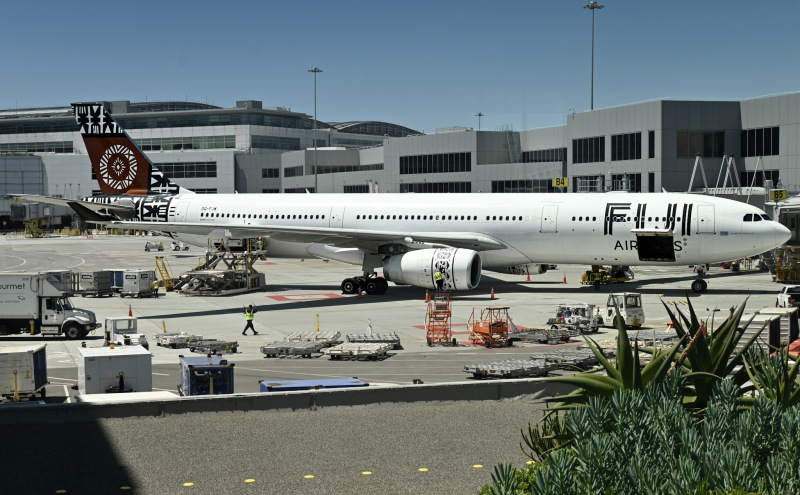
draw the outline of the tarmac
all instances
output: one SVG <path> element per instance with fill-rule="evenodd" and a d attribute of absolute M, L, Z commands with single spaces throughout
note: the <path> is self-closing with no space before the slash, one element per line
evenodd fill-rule
<path fill-rule="evenodd" d="M 19 475 L 3 489 L 9 493 L 105 493 L 130 490 L 136 493 L 221 493 L 249 491 L 263 493 L 475 493 L 490 480 L 490 471 L 499 461 L 521 466 L 528 460 L 520 448 L 520 429 L 540 418 L 542 405 L 523 395 L 517 399 L 368 405 L 301 410 L 239 411 L 147 417 L 111 418 L 64 425 L 60 423 L 0 426 L 9 445 L 24 445 Z M 225 355 L 235 366 L 236 393 L 258 393 L 260 380 L 358 377 L 374 386 L 410 384 L 414 379 L 430 385 L 474 381 L 463 369 L 467 365 L 552 353 L 581 345 L 582 339 L 556 346 L 527 344 L 488 349 L 468 343 L 467 323 L 474 308 L 505 307 L 518 327 L 544 328 L 559 302 L 583 302 L 605 306 L 609 292 L 641 292 L 647 321 L 641 331 L 650 334 L 666 331 L 669 318 L 663 304 L 685 311 L 691 302 L 700 317 L 723 318 L 729 308 L 746 302 L 748 309 L 774 306 L 779 287 L 767 273 L 749 269 L 738 273 L 712 266 L 706 294 L 693 295 L 688 288 L 695 275 L 690 267 L 636 267 L 634 281 L 602 286 L 600 292 L 579 282 L 585 266 L 564 265 L 537 276 L 484 273 L 478 289 L 452 294 L 453 332 L 458 346 L 427 346 L 424 329 L 426 306 L 424 289 L 391 285 L 385 295 L 343 295 L 339 287 L 343 279 L 358 274 L 358 267 L 315 259 L 270 259 L 255 266 L 267 275 L 266 291 L 220 297 L 190 297 L 168 292 L 155 299 L 73 298 L 74 305 L 97 312 L 98 321 L 131 313 L 138 318 L 140 331 L 147 334 L 153 359 L 153 389 L 177 392 L 179 355 L 190 350 L 156 347 L 153 334 L 181 331 L 239 343 L 238 353 Z M 154 268 L 154 256 L 165 256 L 174 277 L 196 265 L 204 250 L 193 247 L 187 252 L 144 252 L 144 242 L 162 237 L 98 236 L 30 239 L 0 235 L 0 272 Z M 379 361 L 339 361 L 326 358 L 265 358 L 259 347 L 298 331 L 314 331 L 319 317 L 319 330 L 352 333 L 397 333 L 403 346 Z M 47 403 L 74 401 L 80 345 L 102 346 L 102 332 L 98 330 L 81 341 L 28 335 L 0 336 L 0 344 L 47 342 L 48 367 Z M 245 323 L 243 305 L 256 304 L 255 327 L 259 335 L 240 335 Z M 592 339 L 612 347 L 617 331 L 603 327 Z"/>

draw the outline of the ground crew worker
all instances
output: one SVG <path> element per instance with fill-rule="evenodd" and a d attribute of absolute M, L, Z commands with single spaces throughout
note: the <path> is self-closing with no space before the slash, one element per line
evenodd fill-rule
<path fill-rule="evenodd" d="M 602 273 L 599 271 L 595 272 L 594 273 L 594 288 L 595 292 L 600 290 L 600 285 L 602 278 Z"/>
<path fill-rule="evenodd" d="M 442 274 L 438 268 L 434 275 L 435 283 L 436 281 L 437 291 L 442 291 L 444 279 Z"/>
<path fill-rule="evenodd" d="M 244 310 L 246 318 L 247 323 L 241 335 L 246 335 L 246 331 L 250 328 L 253 332 L 253 335 L 257 335 L 258 333 L 254 328 L 253 324 L 254 316 L 257 311 L 252 303 Z"/>

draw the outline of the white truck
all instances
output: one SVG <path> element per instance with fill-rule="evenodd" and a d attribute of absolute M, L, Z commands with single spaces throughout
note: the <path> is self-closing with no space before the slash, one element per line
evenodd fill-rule
<path fill-rule="evenodd" d="M 137 323 L 137 318 L 133 317 L 114 317 L 105 319 L 104 332 L 104 345 L 114 344 L 120 346 L 141 345 L 144 349 L 149 349 L 149 344 L 145 334 L 138 332 Z"/>
<path fill-rule="evenodd" d="M 633 328 L 639 328 L 645 323 L 645 317 L 640 293 L 626 292 L 622 293 L 613 293 L 609 295 L 606 307 L 606 313 L 604 317 L 605 324 L 612 327 L 617 328 L 617 318 L 615 307 L 615 302 L 625 326 Z"/>
<path fill-rule="evenodd" d="M 61 272 L 27 273 L 0 273 L 0 335 L 23 333 L 49 335 L 64 335 L 69 339 L 77 339 L 85 337 L 88 333 L 101 326 L 97 321 L 94 312 L 73 307 L 69 297 L 72 293 L 72 272 Z"/>

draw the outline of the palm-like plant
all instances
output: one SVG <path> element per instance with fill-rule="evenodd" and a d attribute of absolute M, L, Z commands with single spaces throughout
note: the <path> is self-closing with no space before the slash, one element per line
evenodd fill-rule
<path fill-rule="evenodd" d="M 790 367 L 788 351 L 784 348 L 779 351 L 774 355 L 757 362 L 752 359 L 744 358 L 744 368 L 755 388 L 761 396 L 767 397 L 780 406 L 783 411 L 800 403 L 800 359 L 796 359 Z M 751 406 L 754 399 L 746 398 L 745 403 Z"/>

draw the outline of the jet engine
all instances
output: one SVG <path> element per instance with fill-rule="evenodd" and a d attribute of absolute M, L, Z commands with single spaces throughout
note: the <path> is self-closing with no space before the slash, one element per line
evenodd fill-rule
<path fill-rule="evenodd" d="M 397 284 L 404 285 L 409 285 L 431 289 L 437 288 L 433 276 L 438 269 L 444 277 L 443 288 L 449 290 L 469 290 L 474 288 L 479 284 L 482 267 L 482 260 L 476 251 L 466 249 L 446 248 L 424 249 L 394 255 L 383 261 L 383 273 L 385 278 Z"/>

